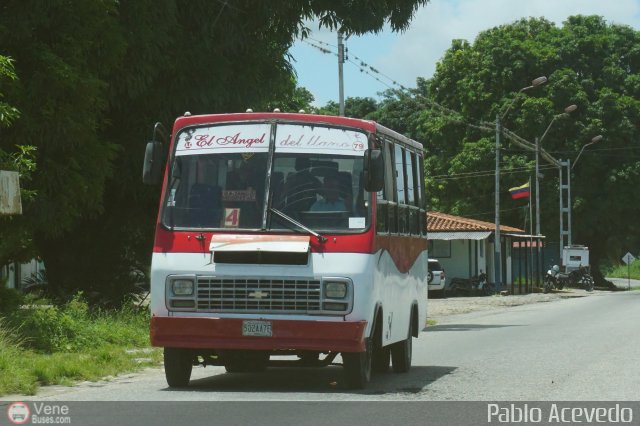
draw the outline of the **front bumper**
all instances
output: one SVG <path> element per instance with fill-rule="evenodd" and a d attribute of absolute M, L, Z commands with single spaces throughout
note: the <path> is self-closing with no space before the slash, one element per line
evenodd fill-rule
<path fill-rule="evenodd" d="M 272 337 L 242 336 L 242 318 L 165 317 L 152 316 L 150 328 L 151 345 L 161 347 L 213 349 L 276 350 L 298 350 L 348 352 L 363 352 L 365 348 L 364 334 L 367 322 L 363 320 L 354 322 L 338 321 L 290 320 L 272 320 Z"/>

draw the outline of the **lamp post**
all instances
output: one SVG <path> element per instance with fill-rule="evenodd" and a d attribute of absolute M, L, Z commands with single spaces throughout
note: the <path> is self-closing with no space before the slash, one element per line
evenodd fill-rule
<path fill-rule="evenodd" d="M 574 161 L 571 169 L 573 170 L 573 169 L 576 165 L 585 148 L 598 142 L 602 140 L 604 136 L 600 135 L 596 135 L 598 136 L 593 137 L 590 142 L 584 145 L 578 155 Z"/>
<path fill-rule="evenodd" d="M 495 174 L 495 223 L 494 246 L 494 281 L 497 291 L 500 291 L 502 287 L 501 268 L 501 247 L 500 224 L 500 138 L 502 131 L 502 127 L 501 122 L 506 116 L 518 97 L 515 96 L 503 114 L 496 113 L 496 134 L 495 155 L 496 159 Z M 532 81 L 531 85 L 518 90 L 518 94 L 541 85 L 547 82 L 547 76 L 540 76 Z"/>
<path fill-rule="evenodd" d="M 567 115 L 575 111 L 578 107 L 574 104 L 573 104 L 566 107 L 563 113 L 555 115 L 540 138 L 536 138 L 535 141 L 536 156 L 535 157 L 536 193 L 536 235 L 541 235 L 540 222 L 540 210 L 539 187 L 539 181 L 540 177 L 539 170 L 539 164 L 540 146 L 543 140 L 547 134 L 554 122 L 559 118 Z"/>
<path fill-rule="evenodd" d="M 599 142 L 603 139 L 603 135 L 598 135 L 590 139 L 592 140 L 583 146 L 570 169 L 569 168 L 569 159 L 565 163 L 567 167 L 568 191 L 568 200 L 567 204 L 568 216 L 568 245 L 572 245 L 572 224 L 571 219 L 572 209 L 570 191 L 570 173 L 576 165 L 585 148 L 589 146 Z"/>

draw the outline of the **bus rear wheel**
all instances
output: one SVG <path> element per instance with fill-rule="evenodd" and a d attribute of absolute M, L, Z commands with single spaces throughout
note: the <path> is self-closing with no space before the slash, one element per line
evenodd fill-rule
<path fill-rule="evenodd" d="M 192 371 L 192 364 L 193 360 L 190 352 L 188 349 L 178 348 L 164 348 L 164 364 L 165 374 L 167 382 L 170 387 L 184 387 L 188 385 Z"/>
<path fill-rule="evenodd" d="M 370 340 L 367 340 L 366 345 L 366 349 L 364 352 L 350 353 L 342 353 L 344 371 L 347 387 L 351 389 L 363 389 L 370 380 L 372 368 L 372 349 Z"/>
<path fill-rule="evenodd" d="M 404 373 L 408 372 L 411 366 L 412 358 L 412 335 L 410 331 L 407 339 L 398 342 L 391 345 L 391 351 L 392 365 L 394 373 Z"/>

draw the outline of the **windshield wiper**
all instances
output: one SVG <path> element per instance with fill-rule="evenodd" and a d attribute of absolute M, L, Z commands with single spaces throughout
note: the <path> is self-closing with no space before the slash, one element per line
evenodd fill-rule
<path fill-rule="evenodd" d="M 320 243 L 323 243 L 327 241 L 327 238 L 307 227 L 301 223 L 290 217 L 284 213 L 274 208 L 270 208 L 270 211 L 276 214 L 287 221 L 294 225 L 299 227 L 317 238 Z"/>

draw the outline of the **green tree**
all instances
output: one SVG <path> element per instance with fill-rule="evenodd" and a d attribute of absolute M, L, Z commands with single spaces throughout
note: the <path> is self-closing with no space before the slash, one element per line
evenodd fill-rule
<path fill-rule="evenodd" d="M 83 289 L 113 296 L 123 294 L 148 268 L 158 200 L 158 189 L 141 187 L 140 170 L 145 140 L 149 139 L 153 123 L 160 120 L 168 129 L 176 116 L 188 111 L 194 114 L 280 108 L 302 109 L 311 103 L 310 93 L 296 87 L 287 53 L 296 36 L 309 33 L 303 22 L 316 17 L 320 25 L 356 34 L 380 30 L 387 21 L 395 31 L 405 29 L 417 8 L 428 0 L 355 0 L 347 3 L 310 0 L 276 2 L 189 0 L 166 0 L 126 2 L 112 0 L 56 2 L 7 0 L 0 5 L 0 47 L 14 58 L 20 80 L 7 86 L 6 96 L 22 113 L 22 118 L 0 134 L 0 149 L 8 140 L 36 145 L 38 168 L 30 187 L 38 191 L 37 197 L 24 211 L 38 252 L 43 256 L 51 286 L 64 289 Z"/>
<path fill-rule="evenodd" d="M 605 137 L 603 141 L 585 151 L 573 172 L 572 181 L 573 213 L 573 242 L 590 246 L 592 264 L 597 265 L 639 244 L 640 229 L 633 212 L 640 201 L 640 195 L 635 190 L 640 182 L 639 116 L 640 112 L 640 33 L 626 26 L 609 24 L 599 16 L 572 16 L 560 28 L 545 19 L 525 19 L 482 32 L 473 43 L 456 39 L 439 64 L 433 78 L 418 85 L 412 101 L 421 105 L 408 115 L 415 138 L 424 141 L 428 156 L 426 171 L 432 208 L 491 221 L 493 217 L 495 116 L 505 112 L 515 98 L 513 106 L 502 122 L 505 127 L 531 142 L 541 136 L 552 119 L 568 105 L 576 104 L 579 109 L 570 116 L 557 120 L 543 141 L 543 148 L 556 158 L 574 160 L 583 145 L 600 133 Z M 522 210 L 517 202 L 510 200 L 507 188 L 525 183 L 533 173 L 534 155 L 505 139 L 501 149 L 502 176 L 501 188 L 502 223 L 519 226 L 523 223 Z M 541 185 L 542 232 L 552 241 L 557 240 L 559 226 L 557 169 L 546 167 Z M 550 80 L 543 86 L 518 95 L 518 90 L 542 74 Z M 382 105 L 381 112 L 403 108 L 404 99 L 396 96 Z M 395 120 L 384 113 L 381 120 Z"/>
<path fill-rule="evenodd" d="M 3 94 L 0 89 L 0 127 L 8 127 L 19 115 L 19 111 L 14 107 L 3 101 L 2 102 Z M 12 60 L 8 57 L 0 55 L 0 84 L 8 80 L 16 80 L 17 78 Z"/>
<path fill-rule="evenodd" d="M 346 117 L 363 119 L 368 117 L 378 109 L 378 104 L 376 100 L 370 97 L 349 97 L 345 99 L 344 106 L 345 106 L 344 111 Z M 320 114 L 329 115 L 339 115 L 339 104 L 334 101 L 329 101 L 326 105 L 317 109 L 316 112 Z"/>
<path fill-rule="evenodd" d="M 0 253 L 10 253 L 11 255 L 4 258 L 2 264 L 11 261 L 21 261 L 26 260 L 33 256 L 30 233 L 28 225 L 22 216 L 0 216 Z M 7 145 L 4 151 L 0 145 L 0 170 L 17 171 L 23 184 L 30 182 L 35 166 L 35 147 L 28 145 Z M 17 76 L 11 58 L 0 55 L 0 128 L 9 126 L 20 116 L 20 112 L 14 107 L 3 101 L 3 85 L 10 81 L 17 81 Z M 29 202 L 35 195 L 35 191 L 21 188 L 21 199 L 23 203 Z"/>

